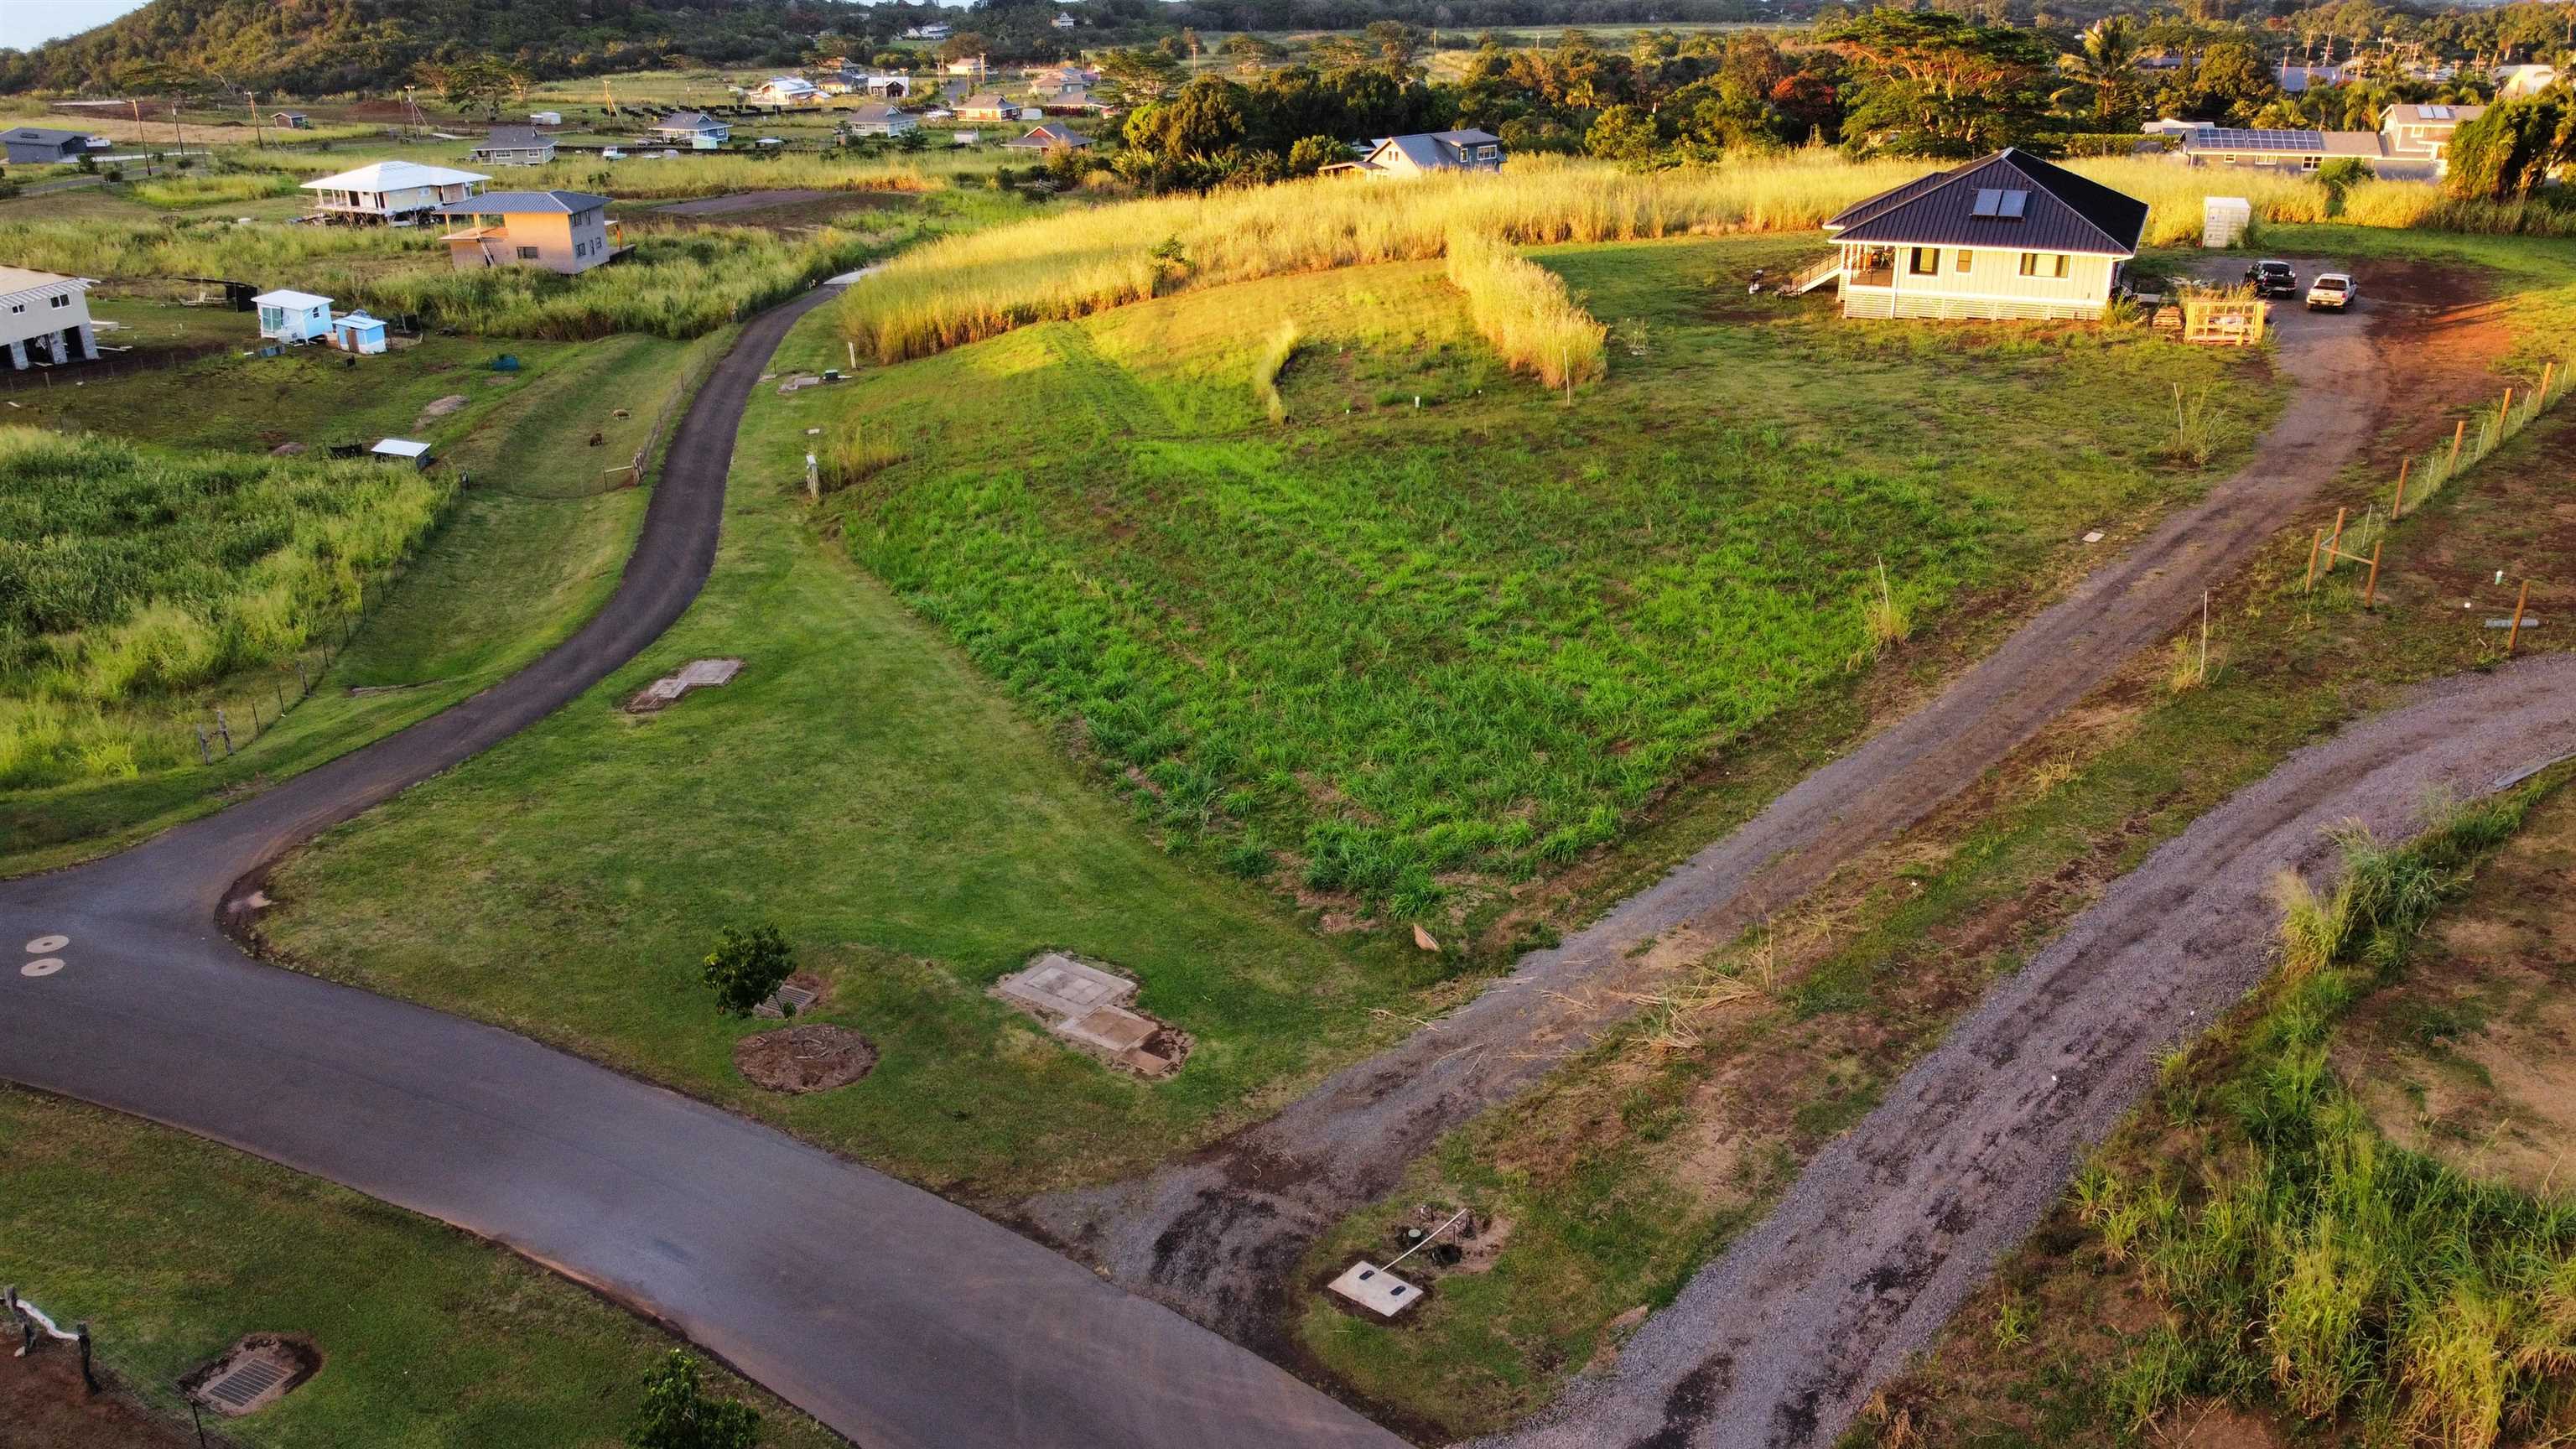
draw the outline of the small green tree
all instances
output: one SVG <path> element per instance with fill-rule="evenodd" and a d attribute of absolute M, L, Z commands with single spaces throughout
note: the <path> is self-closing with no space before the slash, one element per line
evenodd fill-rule
<path fill-rule="evenodd" d="M 763 924 L 746 930 L 725 926 L 718 947 L 705 958 L 703 980 L 716 990 L 719 1009 L 728 1015 L 745 1016 L 774 993 L 794 970 L 794 956 L 783 935 L 773 925 Z"/>
<path fill-rule="evenodd" d="M 1350 150 L 1343 141 L 1327 136 L 1305 136 L 1292 143 L 1287 158 L 1287 171 L 1294 176 L 1312 176 L 1327 165 L 1350 160 Z"/>
<path fill-rule="evenodd" d="M 639 1419 L 626 1438 L 630 1449 L 758 1449 L 760 1418 L 758 1411 L 744 1402 L 706 1397 L 700 1385 L 701 1364 L 685 1351 L 674 1349 L 644 1377 L 645 1391 Z"/>

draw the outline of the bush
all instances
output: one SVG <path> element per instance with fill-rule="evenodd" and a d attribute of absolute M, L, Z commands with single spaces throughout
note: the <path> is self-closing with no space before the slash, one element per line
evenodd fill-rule
<path fill-rule="evenodd" d="M 708 1399 L 702 1392 L 699 1361 L 685 1351 L 674 1349 L 645 1377 L 645 1393 L 638 1420 L 626 1438 L 630 1449 L 758 1449 L 760 1414 L 750 1405 L 731 1400 Z"/>
<path fill-rule="evenodd" d="M 718 946 L 704 961 L 703 980 L 716 991 L 719 1010 L 734 1017 L 746 1016 L 778 990 L 795 968 L 794 955 L 778 928 L 765 923 L 746 930 L 725 926 Z"/>

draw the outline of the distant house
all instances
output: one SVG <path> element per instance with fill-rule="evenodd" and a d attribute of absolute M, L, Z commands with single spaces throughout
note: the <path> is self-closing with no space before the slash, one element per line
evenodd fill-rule
<path fill-rule="evenodd" d="M 1076 27 L 1077 22 L 1071 14 L 1060 11 L 1051 22 L 1052 27 L 1061 30 L 1069 30 Z"/>
<path fill-rule="evenodd" d="M 934 23 L 908 28 L 901 33 L 901 38 L 910 40 L 939 41 L 949 39 L 952 33 L 952 27 L 944 23 Z"/>
<path fill-rule="evenodd" d="M 86 291 L 97 283 L 91 279 L 0 265 L 0 338 L 13 371 L 36 365 L 54 365 L 98 356 L 91 316 L 86 305 Z"/>
<path fill-rule="evenodd" d="M 1006 148 L 1029 150 L 1084 149 L 1092 145 L 1091 138 L 1073 132 L 1063 126 L 1052 124 L 1042 124 L 1032 128 L 1022 136 L 1006 143 Z"/>
<path fill-rule="evenodd" d="M 1024 113 L 1022 106 L 997 94 L 985 93 L 967 98 L 958 108 L 957 114 L 961 119 L 971 121 L 1019 121 Z"/>
<path fill-rule="evenodd" d="M 843 124 L 847 133 L 853 136 L 871 136 L 894 137 L 918 130 L 920 124 L 914 117 L 889 104 L 878 103 L 862 106 L 851 112 Z"/>
<path fill-rule="evenodd" d="M 549 110 L 529 113 L 528 120 L 531 125 L 540 126 L 562 126 L 562 118 L 559 112 Z"/>
<path fill-rule="evenodd" d="M 2388 157 L 2440 165 L 2446 161 L 2448 146 L 2458 127 L 2483 115 L 2489 107 L 2481 105 L 2399 104 L 2390 106 L 2382 115 L 2379 135 L 2385 139 Z"/>
<path fill-rule="evenodd" d="M 1951 170 L 1918 179 L 1858 203 L 1825 223 L 1836 253 L 1792 282 L 1792 291 L 1806 291 L 1835 280 L 1845 317 L 1887 318 L 2086 319 L 2103 315 L 2125 262 L 2134 258 L 2148 216 L 2148 204 L 2009 147 Z"/>
<path fill-rule="evenodd" d="M 274 125 L 287 129 L 310 129 L 310 121 L 308 115 L 298 111 L 283 110 L 272 113 L 271 120 Z"/>
<path fill-rule="evenodd" d="M 334 348 L 356 354 L 381 354 L 387 350 L 386 324 L 361 310 L 341 315 L 333 319 L 326 335 L 326 341 Z"/>
<path fill-rule="evenodd" d="M 914 82 L 910 76 L 880 72 L 867 74 L 860 88 L 870 96 L 885 99 L 909 99 L 913 93 Z"/>
<path fill-rule="evenodd" d="M 654 136 L 668 144 L 689 146 L 696 149 L 719 149 L 730 139 L 730 125 L 697 111 L 683 110 L 664 117 L 652 128 Z"/>
<path fill-rule="evenodd" d="M 987 69 L 984 59 L 980 56 L 947 61 L 942 68 L 944 74 L 954 77 L 974 77 L 980 79 L 986 74 Z"/>
<path fill-rule="evenodd" d="M 0 147 L 5 147 L 6 161 L 11 164 L 52 164 L 73 161 L 104 145 L 85 133 L 33 126 L 18 126 L 0 133 Z"/>
<path fill-rule="evenodd" d="M 790 108 L 817 105 L 824 99 L 823 90 L 803 78 L 782 76 L 769 79 L 748 93 L 747 100 L 754 105 L 778 108 Z"/>
<path fill-rule="evenodd" d="M 1358 161 L 1337 162 L 1322 169 L 1331 173 L 1355 173 L 1375 179 L 1394 179 L 1443 172 L 1497 172 L 1503 166 L 1504 150 L 1499 136 L 1473 129 L 1389 137 L 1373 142 Z"/>
<path fill-rule="evenodd" d="M 2497 100 L 2502 101 L 2533 95 L 2555 84 L 2561 79 L 2562 73 L 2558 67 L 2545 64 L 2516 64 L 2497 67 L 2494 73 Z"/>
<path fill-rule="evenodd" d="M 606 197 L 568 190 L 491 192 L 439 209 L 442 216 L 465 219 L 468 224 L 443 236 L 458 269 L 512 266 L 540 268 L 573 275 L 603 264 L 628 250 L 620 224 L 605 218 Z"/>
<path fill-rule="evenodd" d="M 314 193 L 314 212 L 325 220 L 409 226 L 438 206 L 472 197 L 490 177 L 483 174 L 405 161 L 377 162 L 303 184 L 301 189 Z"/>
<path fill-rule="evenodd" d="M 274 341 L 298 343 L 324 339 L 329 335 L 332 318 L 330 298 L 298 291 L 281 289 L 260 294 L 253 298 L 260 336 Z"/>
<path fill-rule="evenodd" d="M 472 150 L 471 159 L 486 164 L 513 165 L 544 165 L 555 158 L 556 144 L 555 139 L 531 126 L 496 126 L 491 129 L 486 141 Z"/>
<path fill-rule="evenodd" d="M 2330 159 L 2355 158 L 2377 164 L 2387 156 L 2378 132 L 2239 128 L 2198 125 L 2181 133 L 2180 157 L 2188 165 L 2313 172 Z"/>

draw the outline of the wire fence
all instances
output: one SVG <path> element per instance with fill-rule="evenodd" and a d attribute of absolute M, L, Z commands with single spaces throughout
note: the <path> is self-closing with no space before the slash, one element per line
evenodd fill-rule
<path fill-rule="evenodd" d="M 183 1443 L 192 1441 L 203 1449 L 284 1449 L 290 1441 L 254 1418 L 234 1419 L 209 1406 L 180 1386 L 185 1369 L 173 1372 L 166 1355 L 145 1342 L 123 1336 L 112 1323 L 56 1317 L 10 1288 L 5 1290 L 11 1353 L 31 1363 L 13 1366 L 25 1369 L 40 1367 L 45 1359 L 57 1359 L 64 1392 L 91 1402 L 120 1406 L 133 1418 L 165 1426 Z M 74 1311 L 57 1301 L 56 1308 Z"/>

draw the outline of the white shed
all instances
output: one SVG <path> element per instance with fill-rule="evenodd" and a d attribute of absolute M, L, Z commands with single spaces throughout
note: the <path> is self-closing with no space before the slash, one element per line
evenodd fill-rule
<path fill-rule="evenodd" d="M 2203 246 L 2209 248 L 2231 247 L 2244 237 L 2251 228 L 2251 204 L 2246 198 L 2211 196 L 2204 200 L 2204 221 Z"/>
<path fill-rule="evenodd" d="M 387 437 L 381 440 L 370 449 L 370 455 L 381 461 L 407 464 L 416 468 L 426 468 L 430 458 L 430 444 L 423 441 Z"/>
<path fill-rule="evenodd" d="M 283 342 L 302 342 L 326 339 L 331 329 L 331 298 L 290 290 L 276 290 L 257 295 L 252 299 L 257 311 L 260 336 Z"/>

